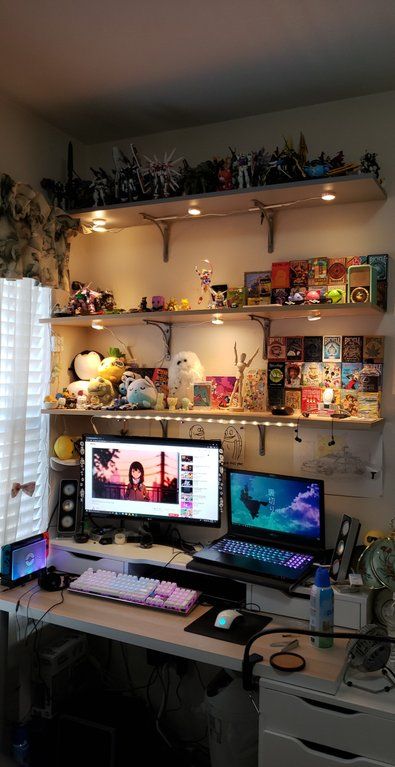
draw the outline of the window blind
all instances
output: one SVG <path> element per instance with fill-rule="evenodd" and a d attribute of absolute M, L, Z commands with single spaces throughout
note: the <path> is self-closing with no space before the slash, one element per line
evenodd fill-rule
<path fill-rule="evenodd" d="M 48 513 L 48 454 L 49 418 L 41 415 L 42 401 L 48 392 L 50 376 L 50 331 L 48 325 L 39 324 L 39 319 L 50 314 L 51 289 L 36 285 L 33 279 L 8 280 L 0 279 L 0 545 L 22 539 L 46 530 Z M 11 489 L 14 482 L 20 483 L 35 482 L 36 486 L 32 498 L 20 491 L 15 498 L 11 498 Z"/>

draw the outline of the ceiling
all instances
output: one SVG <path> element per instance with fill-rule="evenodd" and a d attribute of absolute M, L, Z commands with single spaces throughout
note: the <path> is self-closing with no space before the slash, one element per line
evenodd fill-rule
<path fill-rule="evenodd" d="M 156 0 L 62 0 L 0 0 L 0 91 L 21 103 L 63 131 L 88 144 L 180 128 L 395 89 L 395 0 L 243 0 L 171 0 L 167 3 Z"/>

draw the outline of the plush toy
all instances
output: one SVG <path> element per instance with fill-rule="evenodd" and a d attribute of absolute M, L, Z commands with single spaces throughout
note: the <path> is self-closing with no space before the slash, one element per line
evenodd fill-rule
<path fill-rule="evenodd" d="M 109 381 L 114 385 L 117 385 L 121 380 L 123 374 L 124 374 L 126 367 L 124 359 L 113 356 L 109 356 L 102 360 L 99 366 L 97 375 L 102 377 Z"/>
<path fill-rule="evenodd" d="M 141 375 L 132 370 L 126 370 L 124 372 L 118 387 L 119 394 L 121 395 L 121 398 L 126 398 L 127 390 L 130 383 L 135 380 L 141 379 Z"/>
<path fill-rule="evenodd" d="M 191 351 L 183 351 L 178 353 L 171 358 L 169 369 L 169 394 L 173 397 L 177 397 L 180 405 L 182 398 L 187 398 L 193 403 L 193 384 L 205 380 L 205 376 L 204 369 L 197 355 Z"/>
<path fill-rule="evenodd" d="M 68 391 L 72 394 L 77 395 L 79 391 L 83 391 L 86 395 L 87 392 L 89 381 L 98 375 L 98 370 L 103 357 L 104 356 L 95 351 L 89 350 L 84 350 L 75 356 L 71 364 L 69 369 L 77 380 L 67 385 Z"/>
<path fill-rule="evenodd" d="M 127 400 L 130 405 L 133 405 L 137 408 L 154 409 L 157 399 L 157 391 L 152 381 L 147 376 L 143 379 L 138 379 L 131 382 L 127 389 Z"/>
<path fill-rule="evenodd" d="M 56 440 L 53 447 L 54 452 L 57 457 L 62 460 L 69 460 L 78 456 L 76 446 L 81 437 L 73 437 L 66 435 L 60 435 Z"/>
<path fill-rule="evenodd" d="M 95 407 L 104 407 L 113 403 L 114 396 L 114 390 L 111 382 L 100 376 L 89 380 L 88 390 L 89 404 Z"/>

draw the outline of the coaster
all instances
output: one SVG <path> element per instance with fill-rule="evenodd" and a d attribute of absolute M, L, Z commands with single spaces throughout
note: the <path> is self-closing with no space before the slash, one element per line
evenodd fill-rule
<path fill-rule="evenodd" d="M 255 614 L 249 611 L 240 609 L 243 619 L 241 622 L 238 621 L 228 629 L 222 629 L 214 626 L 216 617 L 221 610 L 217 607 L 214 607 L 184 628 L 185 631 L 241 645 L 245 645 L 252 635 L 264 629 L 272 619 L 269 617 Z"/>

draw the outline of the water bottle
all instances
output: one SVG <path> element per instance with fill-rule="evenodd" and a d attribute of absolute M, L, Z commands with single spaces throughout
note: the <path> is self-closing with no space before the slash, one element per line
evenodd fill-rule
<path fill-rule="evenodd" d="M 27 728 L 23 725 L 17 725 L 14 730 L 12 738 L 11 749 L 11 755 L 17 765 L 21 765 L 24 767 L 29 767 L 30 763 L 30 752 Z"/>
<path fill-rule="evenodd" d="M 310 629 L 316 631 L 333 632 L 334 602 L 334 593 L 330 581 L 329 573 L 327 569 L 322 567 L 318 567 L 315 576 L 314 583 L 311 589 L 310 600 Z M 328 648 L 333 646 L 333 637 L 311 637 L 311 641 L 313 645 L 319 648 Z"/>

